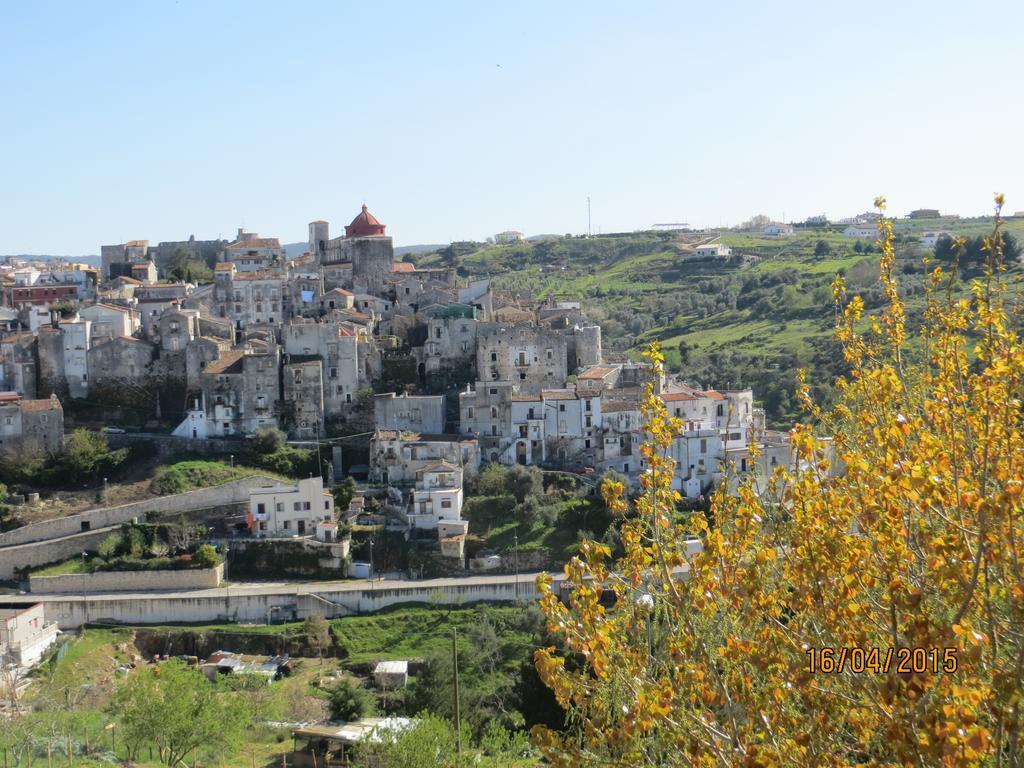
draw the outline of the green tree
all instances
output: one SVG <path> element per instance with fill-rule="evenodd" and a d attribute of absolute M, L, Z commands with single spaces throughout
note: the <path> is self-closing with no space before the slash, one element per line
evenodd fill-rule
<path fill-rule="evenodd" d="M 159 749 L 161 759 L 167 766 L 175 766 L 191 753 L 198 751 L 220 756 L 232 753 L 236 748 L 252 715 L 243 697 L 216 689 L 197 669 L 172 661 L 156 667 L 144 669 L 128 677 L 118 686 L 113 699 L 113 709 L 120 723 L 121 733 L 135 756 L 144 744 L 153 742 Z"/>
<path fill-rule="evenodd" d="M 376 713 L 376 702 L 372 692 L 361 686 L 350 678 L 346 677 L 341 679 L 329 692 L 329 702 L 332 719 L 348 722 L 352 722 Z"/>
<path fill-rule="evenodd" d="M 271 454 L 276 453 L 285 447 L 286 443 L 286 435 L 282 430 L 271 427 L 267 427 L 258 429 L 252 443 L 253 449 L 259 453 L 264 454 Z"/>
<path fill-rule="evenodd" d="M 495 496 L 503 494 L 506 489 L 506 469 L 501 465 L 497 463 L 487 463 L 480 472 L 477 479 L 477 494 L 483 496 Z"/>
<path fill-rule="evenodd" d="M 826 240 L 820 239 L 815 243 L 814 256 L 817 258 L 822 258 L 830 254 L 832 250 L 830 245 Z"/>
<path fill-rule="evenodd" d="M 331 644 L 331 637 L 329 624 L 321 614 L 316 613 L 309 616 L 304 623 L 304 633 L 306 642 L 309 647 L 316 652 L 322 664 L 324 654 Z"/>
<path fill-rule="evenodd" d="M 413 727 L 400 731 L 387 731 L 375 733 L 372 740 L 361 745 L 361 751 L 375 756 L 380 765 L 390 768 L 450 768 L 457 764 L 457 744 L 455 731 L 450 721 L 431 713 L 419 715 Z M 469 745 L 468 731 L 463 736 L 463 745 Z"/>
<path fill-rule="evenodd" d="M 96 481 L 101 477 L 102 472 L 114 469 L 127 455 L 127 450 L 111 451 L 106 435 L 101 432 L 80 428 L 75 430 L 65 442 L 63 450 L 59 458 L 59 467 L 65 477 L 71 482 Z"/>
<path fill-rule="evenodd" d="M 353 478 L 349 475 L 343 483 L 333 488 L 331 492 L 334 498 L 336 513 L 340 516 L 344 514 L 348 507 L 357 490 L 356 484 Z"/>
<path fill-rule="evenodd" d="M 686 365 L 690 363 L 691 345 L 684 339 L 679 342 L 677 349 L 679 353 L 681 365 Z"/>

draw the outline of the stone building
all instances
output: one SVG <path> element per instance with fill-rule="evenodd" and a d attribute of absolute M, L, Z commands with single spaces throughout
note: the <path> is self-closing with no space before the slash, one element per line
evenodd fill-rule
<path fill-rule="evenodd" d="M 476 307 L 465 304 L 454 304 L 446 307 L 427 310 L 426 329 L 426 340 L 418 352 L 425 374 L 435 373 L 446 368 L 454 368 L 470 364 L 475 360 L 477 341 L 476 337 L 477 333 Z"/>
<path fill-rule="evenodd" d="M 286 292 L 287 276 L 282 272 L 262 271 L 240 272 L 231 261 L 216 265 L 214 278 L 213 313 L 219 317 L 229 319 L 236 330 L 243 330 L 250 327 L 263 325 L 273 327 L 279 326 L 285 319 L 284 297 Z"/>
<path fill-rule="evenodd" d="M 480 463 L 480 452 L 477 440 L 469 435 L 447 434 L 431 435 L 414 432 L 377 429 L 371 439 L 370 452 L 370 482 L 388 485 L 409 485 L 415 483 L 418 472 L 440 461 L 460 467 L 467 479 L 477 475 Z"/>
<path fill-rule="evenodd" d="M 502 324 L 480 323 L 477 328 L 477 370 L 480 380 L 490 382 L 504 381 L 515 383 L 522 393 L 534 393 L 546 388 L 562 386 L 569 372 L 567 336 L 563 333 L 531 325 L 520 325 L 508 326 Z"/>
<path fill-rule="evenodd" d="M 207 432 L 209 437 L 223 437 L 251 435 L 261 428 L 278 426 L 277 411 L 280 397 L 278 373 L 280 354 L 277 345 L 254 346 L 248 349 L 235 349 L 224 352 L 217 360 L 207 364 L 200 374 L 202 402 L 207 418 Z"/>
<path fill-rule="evenodd" d="M 56 454 L 61 450 L 63 442 L 63 410 L 60 402 L 56 396 L 43 399 L 25 399 L 13 392 L 0 392 L 0 455 L 21 455 Z"/>
<path fill-rule="evenodd" d="M 131 265 L 149 260 L 149 245 L 147 240 L 132 240 L 122 244 L 101 246 L 101 280 L 105 281 L 120 276 L 130 276 Z"/>
<path fill-rule="evenodd" d="M 42 326 L 38 333 L 39 373 L 40 393 L 47 395 L 57 392 L 65 392 L 72 398 L 85 398 L 89 389 L 88 363 L 87 354 L 91 344 L 91 321 L 76 318 L 59 321 L 56 325 Z"/>
<path fill-rule="evenodd" d="M 285 251 L 282 247 L 278 238 L 261 238 L 255 233 L 247 232 L 240 227 L 235 241 L 225 246 L 222 261 L 234 264 L 237 271 L 241 273 L 283 269 L 285 262 Z"/>
<path fill-rule="evenodd" d="M 35 334 L 28 332 L 19 332 L 0 337 L 0 391 L 13 391 L 28 399 L 33 399 L 37 396 L 38 342 Z"/>
<path fill-rule="evenodd" d="M 510 449 L 515 439 L 512 433 L 512 411 L 513 397 L 518 394 L 516 386 L 510 381 L 480 381 L 460 394 L 460 431 L 463 435 L 472 436 L 478 440 L 481 457 L 484 461 L 497 462 L 504 456 L 515 455 Z M 512 463 L 513 459 L 509 459 L 506 463 Z"/>
<path fill-rule="evenodd" d="M 432 434 L 440 434 L 445 432 L 446 412 L 444 395 L 426 396 L 396 395 L 394 392 L 374 395 L 375 424 L 378 429 L 411 431 Z"/>
<path fill-rule="evenodd" d="M 285 354 L 283 366 L 283 399 L 279 412 L 279 420 L 282 427 L 292 436 L 298 439 L 318 439 L 324 430 L 324 390 L 322 370 L 322 358 L 314 355 L 297 355 Z"/>
<path fill-rule="evenodd" d="M 90 385 L 94 389 L 105 388 L 109 390 L 135 388 L 147 383 L 150 376 L 150 367 L 156 355 L 156 346 L 150 342 L 132 337 L 121 336 L 112 338 L 106 338 L 90 346 L 87 355 Z"/>
<path fill-rule="evenodd" d="M 382 288 L 384 276 L 391 274 L 394 256 L 392 239 L 385 235 L 386 226 L 373 216 L 364 203 L 361 211 L 345 229 L 345 236 L 332 239 L 328 237 L 329 230 L 326 222 L 314 222 L 310 224 L 310 250 L 317 255 L 318 263 L 323 267 L 326 291 L 336 287 L 352 288 L 357 285 L 362 291 L 376 293 Z"/>
<path fill-rule="evenodd" d="M 282 328 L 282 343 L 284 352 L 291 356 L 314 356 L 321 360 L 322 383 L 324 415 L 329 419 L 342 413 L 355 401 L 356 393 L 362 388 L 368 386 L 371 379 L 370 359 L 375 355 L 372 344 L 361 330 L 332 313 L 319 320 L 307 318 L 293 318 Z"/>

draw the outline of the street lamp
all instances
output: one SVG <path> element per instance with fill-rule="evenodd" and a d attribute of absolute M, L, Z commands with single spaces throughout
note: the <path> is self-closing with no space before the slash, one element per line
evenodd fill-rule
<path fill-rule="evenodd" d="M 229 457 L 230 461 L 230 465 L 232 469 L 234 465 L 234 457 L 232 453 Z"/>
<path fill-rule="evenodd" d="M 373 557 L 373 549 L 374 541 L 372 535 L 369 539 L 369 578 L 372 583 L 373 579 L 374 564 Z"/>

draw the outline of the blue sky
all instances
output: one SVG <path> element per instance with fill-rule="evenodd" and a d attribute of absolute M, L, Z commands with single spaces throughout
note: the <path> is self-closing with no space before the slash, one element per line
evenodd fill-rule
<path fill-rule="evenodd" d="M 973 215 L 987 210 L 994 190 L 1006 192 L 1010 210 L 1024 210 L 1024 152 L 1021 147 L 1024 3 L 886 2 L 841 3 L 269 2 L 12 2 L 0 6 L 0 253 L 96 254 L 101 243 L 231 236 L 239 225 L 286 242 L 305 240 L 307 221 L 323 217 L 337 233 L 366 200 L 399 244 L 479 239 L 509 227 L 533 233 L 586 231 L 586 197 L 592 197 L 594 231 L 626 231 L 679 220 L 698 225 L 734 224 L 757 212 L 794 220 L 823 212 L 837 218 L 867 209 L 875 194 L 886 193 L 896 214 L 920 206 Z"/>

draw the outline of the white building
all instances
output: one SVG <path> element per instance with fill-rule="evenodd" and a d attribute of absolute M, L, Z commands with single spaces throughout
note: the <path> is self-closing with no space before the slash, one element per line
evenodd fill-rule
<path fill-rule="evenodd" d="M 872 222 L 855 222 L 846 227 L 843 231 L 844 236 L 855 238 L 875 238 L 879 235 L 876 224 Z"/>
<path fill-rule="evenodd" d="M 333 495 L 324 489 L 322 478 L 318 476 L 300 481 L 295 485 L 280 485 L 250 490 L 250 509 L 248 519 L 250 530 L 257 536 L 298 536 L 313 535 L 321 522 L 331 522 L 335 519 Z"/>
<path fill-rule="evenodd" d="M 59 322 L 62 333 L 62 340 L 64 347 L 63 371 L 68 384 L 70 396 L 74 398 L 85 398 L 88 392 L 88 376 L 87 353 L 91 345 L 91 337 L 92 325 L 91 321 L 86 319 L 76 319 Z"/>
<path fill-rule="evenodd" d="M 794 235 L 794 229 L 791 224 L 776 222 L 772 222 L 765 226 L 762 231 L 764 235 L 772 237 L 786 237 Z"/>
<path fill-rule="evenodd" d="M 138 312 L 126 307 L 103 303 L 98 303 L 81 309 L 79 313 L 80 318 L 91 321 L 92 325 L 91 335 L 94 341 L 102 337 L 111 337 L 132 336 L 139 326 L 139 319 Z"/>
<path fill-rule="evenodd" d="M 462 520 L 461 511 L 463 504 L 462 471 L 460 467 L 443 461 L 424 468 L 417 473 L 416 486 L 412 493 L 411 511 L 408 516 L 410 527 L 431 530 L 437 529 L 442 525 L 468 529 L 468 522 Z"/>
<path fill-rule="evenodd" d="M 59 631 L 56 623 L 46 622 L 42 603 L 27 606 L 23 604 L 0 603 L 0 664 L 11 665 L 25 669 L 37 663 L 49 647 L 56 641 Z"/>
<path fill-rule="evenodd" d="M 694 257 L 698 258 L 713 257 L 727 257 L 732 255 L 731 248 L 721 243 L 712 243 L 696 247 L 694 251 Z"/>
<path fill-rule="evenodd" d="M 951 239 L 955 239 L 955 235 L 946 231 L 929 231 L 923 233 L 920 238 L 919 241 L 920 246 L 927 249 L 934 249 L 939 239 L 943 237 L 947 237 Z"/>
<path fill-rule="evenodd" d="M 506 244 L 521 241 L 523 238 L 523 233 L 515 230 L 507 230 L 494 235 L 494 242 L 497 244 Z"/>

